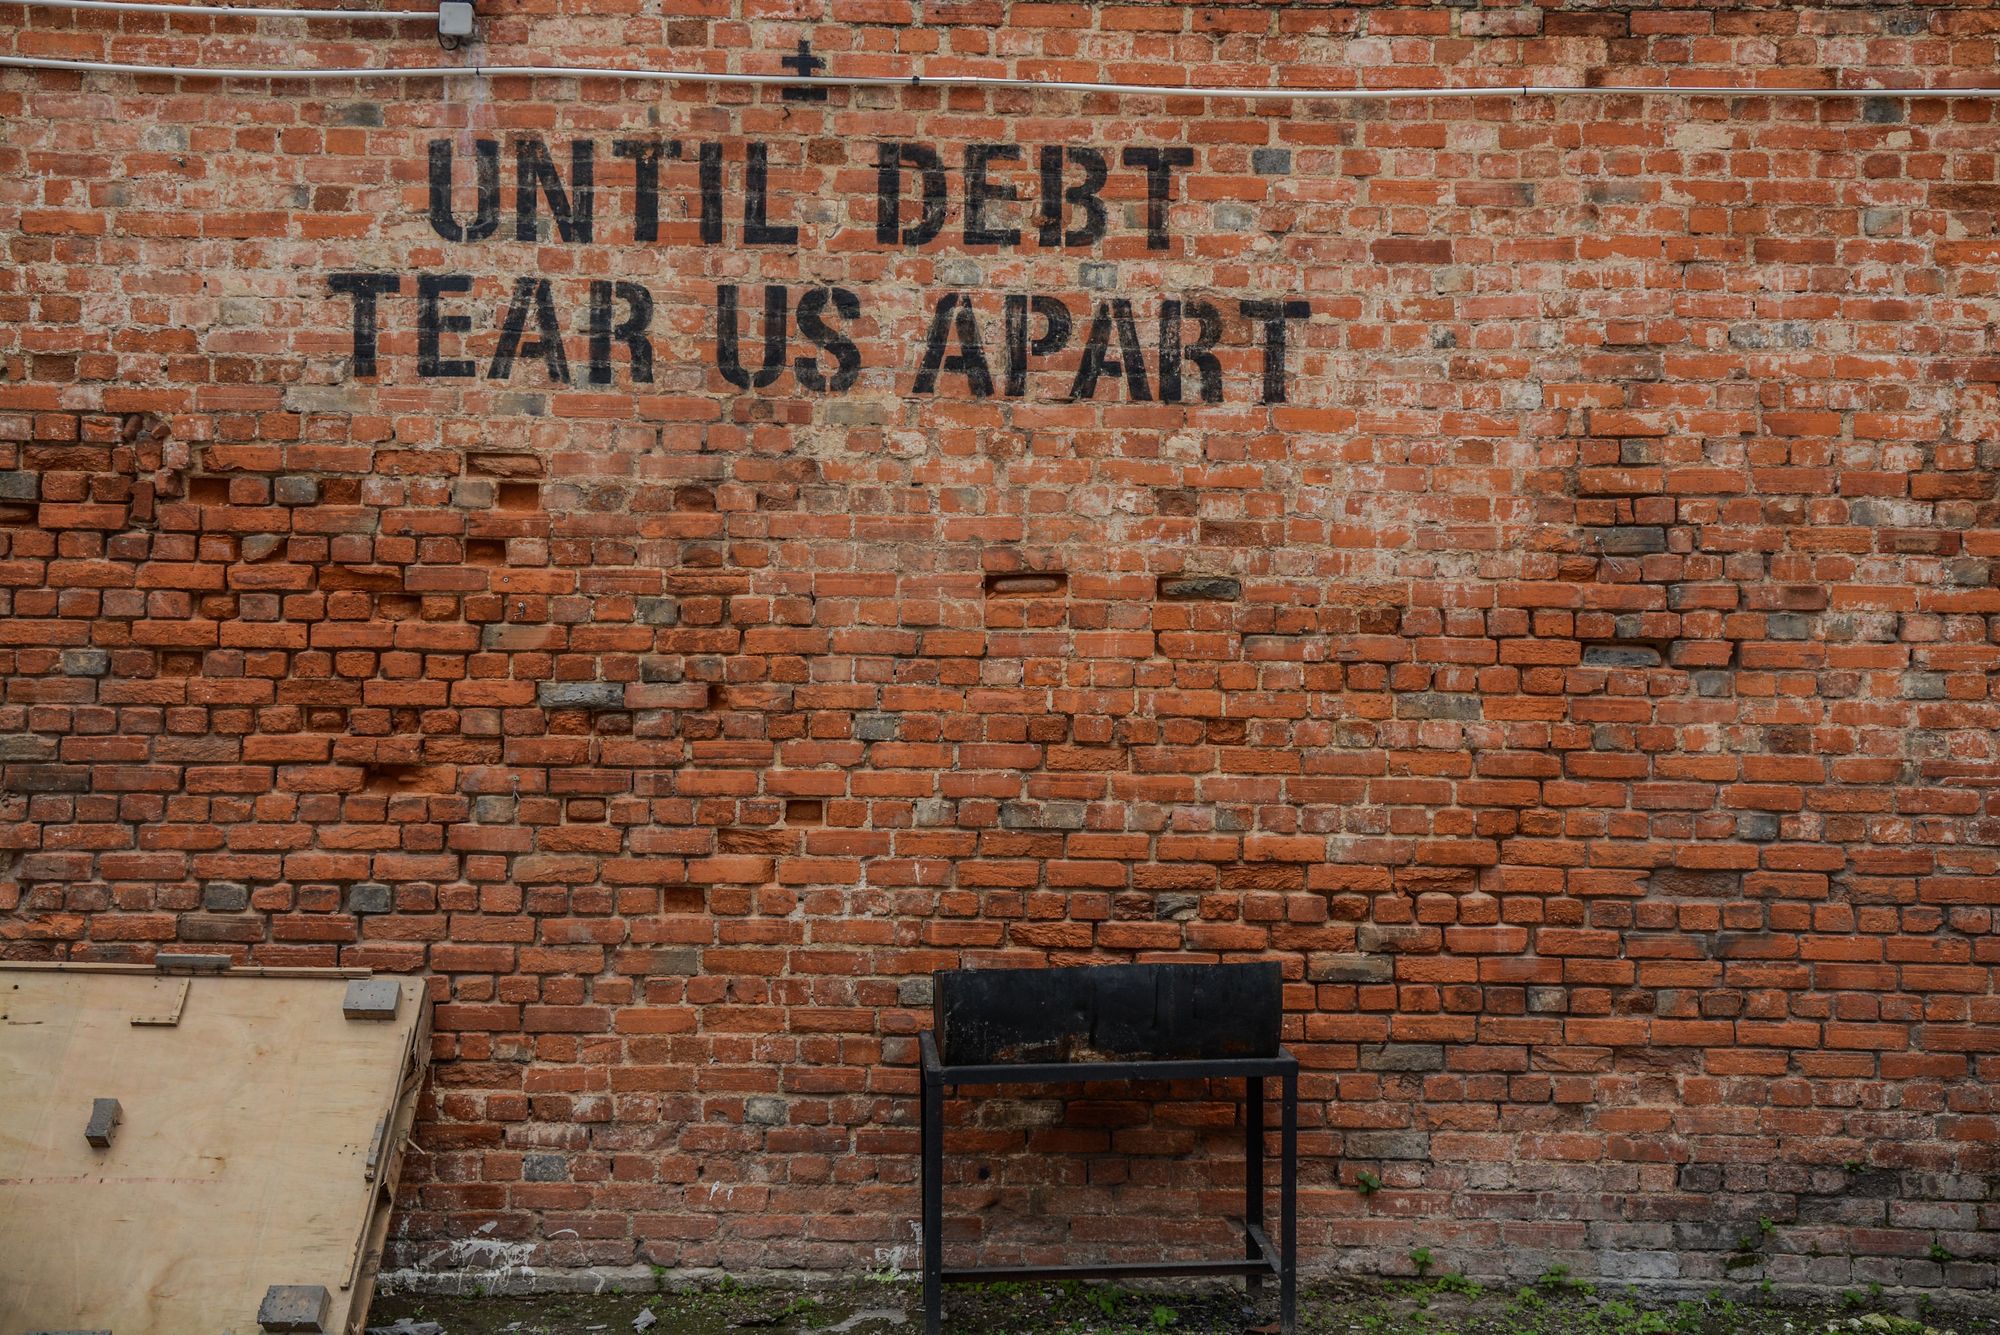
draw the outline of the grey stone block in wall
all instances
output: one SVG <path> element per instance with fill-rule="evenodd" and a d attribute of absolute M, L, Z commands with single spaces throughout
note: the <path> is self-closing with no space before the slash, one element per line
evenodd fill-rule
<path fill-rule="evenodd" d="M 1481 721 L 1485 713 L 1481 697 L 1472 694 L 1433 692 L 1411 692 L 1397 698 L 1396 704 L 1398 717 L 1413 719 L 1440 719 L 1469 722 Z"/>
<path fill-rule="evenodd" d="M 1170 600 L 1193 601 L 1231 601 L 1240 598 L 1242 590 L 1241 581 L 1233 577 L 1219 576 L 1179 576 L 1161 579 L 1158 588 L 1159 596 Z"/>
<path fill-rule="evenodd" d="M 1862 225 L 1865 235 L 1876 237 L 1893 234 L 1900 230 L 1902 219 L 1902 210 L 1889 207 L 1873 207 L 1862 210 Z"/>
<path fill-rule="evenodd" d="M 1738 837 L 1751 842 L 1767 842 L 1777 838 L 1780 831 L 1780 820 L 1776 814 L 1768 812 L 1741 812 L 1736 817 L 1735 830 Z"/>
<path fill-rule="evenodd" d="M 38 497 L 39 474 L 28 471 L 0 471 L 0 500 L 13 501 L 32 501 Z"/>
<path fill-rule="evenodd" d="M 783 1125 L 787 1115 L 787 1101 L 777 1097 L 759 1096 L 746 1099 L 745 1116 L 747 1122 L 760 1125 Z"/>
<path fill-rule="evenodd" d="M 1660 665 L 1661 655 L 1656 648 L 1645 646 L 1599 644 L 1586 646 L 1581 654 L 1584 666 L 1623 667 L 1655 667 Z"/>
<path fill-rule="evenodd" d="M 1221 202 L 1214 207 L 1214 225 L 1218 230 L 1237 231 L 1247 230 L 1254 226 L 1257 220 L 1257 212 L 1244 204 L 1233 202 Z"/>
<path fill-rule="evenodd" d="M 273 497 L 278 504 L 286 506 L 306 506 L 316 504 L 319 499 L 319 484 L 317 479 L 303 475 L 286 475 L 276 478 L 273 489 Z"/>
<path fill-rule="evenodd" d="M 1085 826 L 1086 805 L 1079 801 L 1051 801 L 1047 802 L 1011 801 L 1001 803 L 1000 815 L 1002 827 L 1009 829 L 1079 830 Z"/>
<path fill-rule="evenodd" d="M 1691 676 L 1699 696 L 1707 698 L 1727 697 L 1734 689 L 1735 673 L 1725 669 L 1695 671 Z"/>
<path fill-rule="evenodd" d="M 700 968 L 700 950 L 693 946 L 657 947 L 649 950 L 645 973 L 657 976 L 683 976 L 697 974 Z"/>
<path fill-rule="evenodd" d="M 388 884 L 372 881 L 356 882 L 349 887 L 347 894 L 347 912 L 354 914 L 378 914 L 390 912 L 393 907 L 393 890 Z"/>
<path fill-rule="evenodd" d="M 1947 687 L 1945 674 L 1922 671 L 1908 671 L 1901 675 L 1902 694 L 1908 699 L 1921 700 L 1946 699 Z"/>
<path fill-rule="evenodd" d="M 948 257 L 942 257 L 936 262 L 935 271 L 936 280 L 942 285 L 967 288 L 984 286 L 984 270 L 977 260 L 967 257 Z"/>
<path fill-rule="evenodd" d="M 458 479 L 452 486 L 452 505 L 457 508 L 485 508 L 494 505 L 496 497 L 496 484 L 491 480 L 480 478 Z"/>
<path fill-rule="evenodd" d="M 1442 1044 L 1389 1043 L 1378 1045 L 1362 1045 L 1359 1054 L 1360 1067 L 1365 1070 L 1399 1072 L 1435 1071 L 1444 1069 L 1445 1061 Z"/>
<path fill-rule="evenodd" d="M 897 737 L 901 721 L 894 714 L 859 714 L 854 719 L 853 734 L 856 740 L 873 741 L 893 740 Z"/>
<path fill-rule="evenodd" d="M 1307 979 L 1314 982 L 1372 984 L 1392 982 L 1394 978 L 1394 962 L 1384 957 L 1357 953 L 1313 952 L 1307 957 Z"/>
<path fill-rule="evenodd" d="M 72 648 L 61 651 L 62 672 L 68 676 L 100 677 L 107 674 L 110 667 L 108 651 L 94 648 Z"/>
<path fill-rule="evenodd" d="M 679 624 L 680 612 L 679 600 L 671 596 L 643 596 L 635 599 L 635 618 L 641 624 L 655 626 L 673 626 Z"/>
<path fill-rule="evenodd" d="M 1292 155 L 1290 149 L 1265 147 L 1252 150 L 1252 164 L 1254 172 L 1259 175 L 1288 175 L 1292 169 Z"/>
<path fill-rule="evenodd" d="M 1810 638 L 1814 619 L 1808 614 L 1795 612 L 1771 613 L 1766 620 L 1767 635 L 1773 640 L 1802 640 Z"/>
<path fill-rule="evenodd" d="M 220 913 L 242 912 L 249 907 L 249 890 L 245 884 L 227 881 L 212 881 L 203 886 L 203 909 L 209 912 Z"/>
<path fill-rule="evenodd" d="M 625 691 L 622 682 L 542 682 L 537 687 L 537 701 L 543 708 L 579 708 L 597 710 L 615 710 L 623 708 Z"/>
<path fill-rule="evenodd" d="M 564 1155 L 551 1153 L 532 1153 L 525 1156 L 523 1162 L 523 1177 L 529 1182 L 558 1182 L 568 1180 L 568 1162 Z"/>
<path fill-rule="evenodd" d="M 1660 553 L 1666 550 L 1665 528 L 1658 526 L 1636 526 L 1613 526 L 1594 530 L 1600 551 L 1613 555 L 1635 555 Z"/>

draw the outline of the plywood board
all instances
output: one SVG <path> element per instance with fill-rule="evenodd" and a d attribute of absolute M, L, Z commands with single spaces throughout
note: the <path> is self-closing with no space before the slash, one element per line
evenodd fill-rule
<path fill-rule="evenodd" d="M 258 1305 L 271 1284 L 323 1284 L 333 1298 L 328 1331 L 358 1330 L 365 1315 L 393 1188 L 428 1052 L 428 1016 L 421 979 L 399 979 L 402 996 L 394 1021 L 348 1020 L 341 1004 L 352 974 L 164 977 L 145 971 L 0 966 L 0 1335 L 46 1330 L 109 1330 L 121 1335 L 258 1335 Z M 97 1098 L 117 1098 L 123 1113 L 110 1148 L 93 1149 L 83 1134 Z"/>

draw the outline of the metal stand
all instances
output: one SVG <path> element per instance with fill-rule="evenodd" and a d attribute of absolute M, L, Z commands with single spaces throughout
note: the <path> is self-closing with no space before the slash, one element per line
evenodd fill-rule
<path fill-rule="evenodd" d="M 1273 1058 L 1163 1061 L 1114 1061 L 1005 1065 L 942 1065 L 932 1032 L 920 1035 L 923 1083 L 920 1120 L 924 1321 L 926 1335 L 941 1335 L 943 1283 L 1180 1276 L 1244 1276 L 1251 1297 L 1259 1295 L 1266 1275 L 1278 1277 L 1281 1335 L 1296 1335 L 1296 1165 L 1298 1062 L 1286 1049 Z M 945 1267 L 942 1254 L 943 1098 L 946 1087 L 1124 1080 L 1170 1080 L 1199 1078 L 1244 1078 L 1245 1086 L 1246 1161 L 1243 1222 L 1244 1259 L 1235 1260 L 1048 1266 Z M 1275 1247 L 1264 1226 L 1264 1079 L 1276 1075 L 1282 1083 L 1280 1151 L 1280 1239 Z"/>

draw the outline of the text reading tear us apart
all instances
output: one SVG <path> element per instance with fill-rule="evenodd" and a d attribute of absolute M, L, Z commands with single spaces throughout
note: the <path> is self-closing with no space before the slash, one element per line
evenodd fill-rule
<path fill-rule="evenodd" d="M 1094 400 L 1101 391 L 1134 402 L 1285 402 L 1293 326 L 1310 318 L 1310 305 L 1297 297 L 1212 299 L 1190 293 L 1067 297 L 1047 292 L 941 291 L 922 295 L 922 334 L 870 338 L 865 286 L 764 284 L 760 298 L 721 283 L 713 294 L 712 359 L 720 378 L 738 389 L 767 389 L 790 377 L 807 393 L 842 393 L 860 381 L 870 354 L 915 355 L 908 392 L 1020 398 L 1045 385 L 1066 401 Z M 523 137 L 505 155 L 498 140 L 476 140 L 468 155 L 443 138 L 429 143 L 428 224 L 440 238 L 460 246 L 495 240 L 597 246 L 612 232 L 617 243 L 797 248 L 801 227 L 775 207 L 769 145 L 752 141 L 733 155 L 720 142 L 617 138 L 611 156 L 631 162 L 629 185 L 602 185 L 597 141 L 574 139 L 561 166 L 544 141 Z M 1131 201 L 1149 252 L 1171 249 L 1171 206 L 1195 154 L 1186 147 L 1136 146 L 1118 150 L 1070 145 L 968 144 L 953 155 L 928 143 L 877 143 L 872 180 L 873 228 L 857 234 L 880 247 L 1028 248 L 1063 251 L 1093 250 L 1111 233 L 1112 201 Z M 649 384 L 655 375 L 655 294 L 644 282 L 597 280 L 569 299 L 545 277 L 520 275 L 477 323 L 472 275 L 347 272 L 330 275 L 330 290 L 350 299 L 354 375 L 378 375 L 381 335 L 404 320 L 415 325 L 419 379 L 512 379 L 526 363 L 554 382 L 608 385 L 621 378 Z M 476 330 L 493 332 L 492 351 L 480 360 L 464 354 Z"/>

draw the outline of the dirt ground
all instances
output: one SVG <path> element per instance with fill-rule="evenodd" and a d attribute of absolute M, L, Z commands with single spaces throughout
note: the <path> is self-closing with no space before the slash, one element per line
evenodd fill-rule
<path fill-rule="evenodd" d="M 1451 1275 L 1427 1280 L 1311 1285 L 1300 1294 L 1300 1328 L 1311 1335 L 2000 1335 L 2000 1305 L 1952 1310 L 1876 1292 L 1835 1293 L 1810 1306 L 1782 1305 L 1751 1288 L 1676 1302 L 1585 1284 L 1556 1271 L 1527 1286 L 1491 1289 Z M 913 1281 L 863 1281 L 826 1285 L 752 1288 L 725 1281 L 719 1285 L 664 1292 L 469 1298 L 384 1295 L 373 1305 L 368 1330 L 403 1335 L 578 1335 L 635 1331 L 647 1335 L 731 1335 L 735 1332 L 768 1332 L 772 1335 L 916 1335 L 921 1329 L 919 1289 Z M 946 1289 L 946 1329 L 988 1335 L 1160 1335 L 1266 1335 L 1278 1329 L 1273 1298 L 1251 1306 L 1239 1289 L 1133 1291 L 1108 1284 L 990 1284 Z"/>

